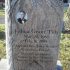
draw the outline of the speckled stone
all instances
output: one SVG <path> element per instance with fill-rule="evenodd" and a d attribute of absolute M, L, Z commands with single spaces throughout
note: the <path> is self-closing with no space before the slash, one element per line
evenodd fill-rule
<path fill-rule="evenodd" d="M 7 13 L 8 16 L 7 17 L 8 21 L 7 19 L 7 31 L 6 35 L 8 36 L 7 39 L 8 43 L 7 41 L 8 46 L 7 44 L 7 49 L 8 59 L 10 59 L 9 70 L 56 70 L 56 63 L 58 58 L 59 48 L 59 42 L 60 38 L 61 28 L 63 13 L 63 8 L 62 1 L 60 0 L 19 0 L 13 3 L 13 1 L 14 1 L 16 0 L 12 0 L 11 4 L 10 13 Z M 26 23 L 22 24 L 16 22 L 15 17 L 15 16 L 18 11 L 25 11 L 27 13 L 28 17 L 28 21 Z M 7 12 L 9 12 L 8 9 Z"/>

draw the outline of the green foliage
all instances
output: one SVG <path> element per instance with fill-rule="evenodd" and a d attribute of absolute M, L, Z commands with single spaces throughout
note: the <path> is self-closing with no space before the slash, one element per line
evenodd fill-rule
<path fill-rule="evenodd" d="M 0 39 L 4 40 L 5 38 L 5 24 L 0 24 Z"/>
<path fill-rule="evenodd" d="M 4 32 L 5 30 L 5 24 L 0 24 L 0 32 Z"/>
<path fill-rule="evenodd" d="M 5 58 L 6 53 L 5 44 L 5 24 L 0 24 L 0 58 Z"/>
<path fill-rule="evenodd" d="M 61 61 L 63 65 L 63 70 L 69 70 L 70 60 L 70 34 L 61 34 L 60 47 L 60 51 L 59 58 Z"/>
<path fill-rule="evenodd" d="M 61 34 L 60 47 L 60 51 L 59 58 L 61 61 L 63 65 L 63 70 L 70 70 L 70 34 Z M 64 11 L 64 19 L 65 23 L 64 26 L 65 24 L 65 29 L 68 30 L 70 30 L 70 8 L 66 9 Z"/>
<path fill-rule="evenodd" d="M 0 58 L 5 58 L 6 54 L 6 51 L 5 44 L 4 40 L 0 40 Z"/>
<path fill-rule="evenodd" d="M 63 11 L 65 11 L 64 14 L 64 19 L 65 23 L 64 26 L 65 24 L 65 29 L 68 30 L 70 30 L 70 8 L 67 9 Z"/>

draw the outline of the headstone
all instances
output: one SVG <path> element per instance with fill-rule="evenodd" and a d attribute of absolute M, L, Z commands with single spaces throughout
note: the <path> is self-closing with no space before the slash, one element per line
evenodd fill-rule
<path fill-rule="evenodd" d="M 62 24 L 63 10 L 63 5 L 61 0 L 11 0 L 11 2 L 9 2 L 9 0 L 5 3 L 7 4 L 6 11 L 7 11 L 6 14 L 7 15 L 6 18 L 6 39 L 7 43 L 6 41 L 7 51 L 7 56 L 9 60 L 9 66 L 8 70 L 56 70 L 56 65 L 58 57 L 59 49 L 59 43 L 61 30 L 61 26 L 60 25 Z M 28 20 L 22 24 L 17 22 L 16 18 L 16 14 L 20 11 L 25 11 L 27 14 Z"/>

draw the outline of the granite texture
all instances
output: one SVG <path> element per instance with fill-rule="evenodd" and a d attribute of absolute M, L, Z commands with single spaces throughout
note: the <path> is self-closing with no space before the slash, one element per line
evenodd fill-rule
<path fill-rule="evenodd" d="M 7 19 L 6 26 L 6 37 L 7 55 L 9 56 L 7 56 L 9 60 L 9 66 L 8 70 L 56 70 L 56 63 L 58 58 L 59 48 L 59 42 L 60 38 L 61 28 L 63 13 L 63 5 L 61 0 L 12 0 L 9 2 L 8 0 L 6 4 L 7 4 L 6 12 L 7 16 L 6 19 Z M 23 24 L 17 23 L 15 19 L 15 16 L 17 12 L 19 12 L 20 11 L 25 11 L 27 13 L 28 17 L 28 21 Z M 10 8 L 9 6 L 10 4 Z"/>

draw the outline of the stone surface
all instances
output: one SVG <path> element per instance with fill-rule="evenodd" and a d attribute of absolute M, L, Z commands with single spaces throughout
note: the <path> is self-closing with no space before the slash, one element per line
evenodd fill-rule
<path fill-rule="evenodd" d="M 3 59 L 1 60 L 0 61 L 0 70 L 7 70 L 7 59 Z"/>
<path fill-rule="evenodd" d="M 13 2 L 13 0 L 12 0 L 11 4 L 11 8 L 7 8 L 7 11 L 10 12 L 6 14 L 8 15 L 7 18 L 7 22 L 9 22 L 5 25 L 7 25 L 6 29 L 7 29 L 6 35 L 7 45 L 7 50 L 8 58 L 10 63 L 9 64 L 9 70 L 56 70 L 56 62 L 58 57 L 59 47 L 60 34 L 61 30 L 61 26 L 60 26 L 62 22 L 63 13 L 63 9 L 62 2 L 59 0 L 17 0 L 19 1 L 15 0 L 17 2 Z M 27 13 L 28 17 L 28 21 L 26 23 L 22 24 L 16 22 L 15 20 L 15 16 L 18 11 L 25 11 Z"/>

